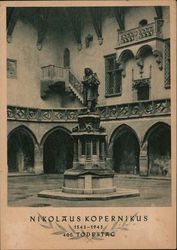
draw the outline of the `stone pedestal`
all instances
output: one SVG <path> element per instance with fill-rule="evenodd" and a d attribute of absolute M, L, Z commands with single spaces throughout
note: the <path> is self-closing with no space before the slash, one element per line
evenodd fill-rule
<path fill-rule="evenodd" d="M 79 114 L 78 121 L 79 125 L 73 129 L 72 135 L 74 139 L 74 157 L 73 168 L 67 170 L 64 174 L 64 183 L 62 191 L 67 193 L 86 194 L 98 194 L 115 192 L 117 188 L 113 186 L 113 182 L 114 172 L 110 167 L 106 165 L 106 136 L 105 129 L 100 126 L 100 118 L 98 114 L 92 113 L 87 113 L 85 114 Z"/>

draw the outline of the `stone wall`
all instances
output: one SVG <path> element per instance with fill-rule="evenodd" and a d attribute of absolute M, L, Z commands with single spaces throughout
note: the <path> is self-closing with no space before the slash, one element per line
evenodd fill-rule
<path fill-rule="evenodd" d="M 126 77 L 122 79 L 122 95 L 109 98 L 105 98 L 105 60 L 104 56 L 109 54 L 116 53 L 115 49 L 118 44 L 118 32 L 119 26 L 113 14 L 113 11 L 106 10 L 103 15 L 102 28 L 103 44 L 99 46 L 98 38 L 94 29 L 90 15 L 85 15 L 82 31 L 81 42 L 82 40 L 82 49 L 78 51 L 78 47 L 73 35 L 73 30 L 64 29 L 60 35 L 54 28 L 48 30 L 42 46 L 42 50 L 39 51 L 36 46 L 37 38 L 37 30 L 32 24 L 23 21 L 19 19 L 17 22 L 13 32 L 12 42 L 7 44 L 7 57 L 11 59 L 17 60 L 17 79 L 8 78 L 8 87 L 7 92 L 8 100 L 8 104 L 15 105 L 19 105 L 29 107 L 50 108 L 69 107 L 77 107 L 81 106 L 80 101 L 69 96 L 58 93 L 54 93 L 45 100 L 41 100 L 40 92 L 41 67 L 51 64 L 63 66 L 63 57 L 65 48 L 70 49 L 70 60 L 71 70 L 78 79 L 82 80 L 85 67 L 90 67 L 96 72 L 101 83 L 99 90 L 99 105 L 103 105 L 116 104 L 135 101 L 136 99 L 132 89 L 132 68 L 134 71 L 134 79 L 140 78 L 139 68 L 136 63 L 135 59 L 128 60 L 125 65 Z M 162 70 L 159 70 L 158 65 L 154 56 L 149 55 L 144 59 L 143 78 L 149 77 L 150 73 L 150 64 L 152 67 L 150 85 L 150 99 L 167 98 L 170 96 L 170 90 L 164 88 L 164 64 Z M 125 16 L 125 30 L 138 27 L 139 21 L 143 18 L 147 19 L 148 23 L 153 22 L 156 15 L 154 7 L 145 7 L 133 8 L 135 7 L 126 9 Z M 169 38 L 169 12 L 168 7 L 163 7 L 163 14 L 164 22 L 162 28 L 163 38 Z M 85 39 L 88 34 L 93 35 L 93 40 L 86 49 Z M 144 44 L 129 46 L 130 51 L 133 47 L 137 49 L 147 43 L 142 43 Z M 117 50 L 117 56 L 119 56 L 119 50 Z"/>

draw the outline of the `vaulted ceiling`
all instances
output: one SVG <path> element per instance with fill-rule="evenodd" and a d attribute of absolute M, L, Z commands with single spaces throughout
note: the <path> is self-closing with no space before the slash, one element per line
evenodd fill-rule
<path fill-rule="evenodd" d="M 13 30 L 15 26 L 17 19 L 19 18 L 25 22 L 28 22 L 35 26 L 38 32 L 38 36 L 37 43 L 39 50 L 45 37 L 47 31 L 49 30 L 57 32 L 60 34 L 67 30 L 73 30 L 74 39 L 79 45 L 81 42 L 81 33 L 84 22 L 88 17 L 92 20 L 93 26 L 98 37 L 101 46 L 102 43 L 102 20 L 106 14 L 114 15 L 117 21 L 119 29 L 123 30 L 125 29 L 124 18 L 124 14 L 129 7 L 18 7 L 20 8 L 9 7 L 7 10 L 7 41 L 11 42 Z M 157 18 L 162 18 L 162 11 L 161 7 L 155 7 Z"/>

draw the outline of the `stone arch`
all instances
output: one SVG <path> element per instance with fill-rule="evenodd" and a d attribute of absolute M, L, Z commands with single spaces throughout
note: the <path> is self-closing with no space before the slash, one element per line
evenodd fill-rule
<path fill-rule="evenodd" d="M 150 175 L 170 175 L 171 173 L 170 165 L 171 163 L 171 129 L 169 124 L 162 122 L 157 122 L 149 128 L 147 132 L 145 134 L 143 141 L 142 148 L 146 148 L 147 152 L 147 174 Z"/>
<path fill-rule="evenodd" d="M 135 57 L 136 57 L 136 59 L 144 58 L 146 55 L 154 53 L 153 52 L 153 48 L 149 45 L 146 44 L 146 45 L 141 46 L 138 50 Z"/>
<path fill-rule="evenodd" d="M 119 66 L 120 67 L 118 68 L 122 70 L 122 76 L 125 77 L 126 75 L 125 67 L 125 63 L 130 59 L 134 58 L 134 54 L 133 53 L 130 49 L 125 49 L 127 50 L 123 50 L 119 56 L 117 62 Z"/>
<path fill-rule="evenodd" d="M 112 158 L 112 161 L 113 167 L 116 172 L 130 174 L 138 174 L 139 172 L 139 158 L 140 150 L 139 141 L 138 137 L 136 133 L 131 127 L 126 124 L 122 124 L 117 128 L 114 131 L 111 136 L 109 144 L 109 152 Z"/>
<path fill-rule="evenodd" d="M 134 57 L 134 55 L 132 51 L 133 50 L 128 49 L 124 49 L 126 50 L 123 50 L 119 56 L 118 61 L 124 61 L 124 62 L 128 60 L 129 59 Z"/>
<path fill-rule="evenodd" d="M 34 157 L 35 147 L 39 146 L 36 138 L 32 131 L 24 125 L 20 125 L 11 131 L 8 136 L 8 171 L 11 172 L 34 172 L 34 161 L 35 161 Z"/>
<path fill-rule="evenodd" d="M 41 141 L 41 147 L 43 151 L 43 165 L 44 173 L 64 173 L 65 170 L 72 167 L 73 159 L 73 139 L 69 130 L 60 126 L 58 126 L 48 131 L 43 137 Z"/>
<path fill-rule="evenodd" d="M 39 145 L 38 141 L 35 135 L 32 130 L 27 127 L 24 125 L 20 125 L 10 131 L 8 135 L 8 140 L 12 134 L 18 130 L 20 130 L 29 135 L 33 141 L 35 145 L 36 144 Z"/>
<path fill-rule="evenodd" d="M 63 59 L 64 63 L 64 67 L 65 67 L 69 68 L 70 66 L 70 50 L 67 48 L 65 48 L 64 53 Z"/>
<path fill-rule="evenodd" d="M 40 142 L 40 146 L 43 147 L 46 139 L 50 134 L 58 130 L 60 130 L 66 133 L 71 136 L 71 131 L 68 129 L 62 126 L 58 126 L 54 127 L 46 132 L 43 136 Z"/>

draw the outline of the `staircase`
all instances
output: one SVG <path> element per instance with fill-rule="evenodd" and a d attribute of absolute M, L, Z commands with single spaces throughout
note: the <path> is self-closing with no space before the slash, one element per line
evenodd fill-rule
<path fill-rule="evenodd" d="M 53 65 L 46 65 L 48 66 L 41 67 L 42 71 L 42 75 L 41 82 L 40 86 L 41 96 L 42 99 L 46 99 L 51 92 L 54 91 L 60 91 L 63 89 L 76 97 L 83 105 L 83 88 L 82 84 L 74 75 L 70 70 L 69 68 Z"/>
<path fill-rule="evenodd" d="M 83 86 L 81 82 L 77 79 L 71 71 L 69 71 L 69 88 L 72 92 L 79 100 L 83 105 Z"/>

